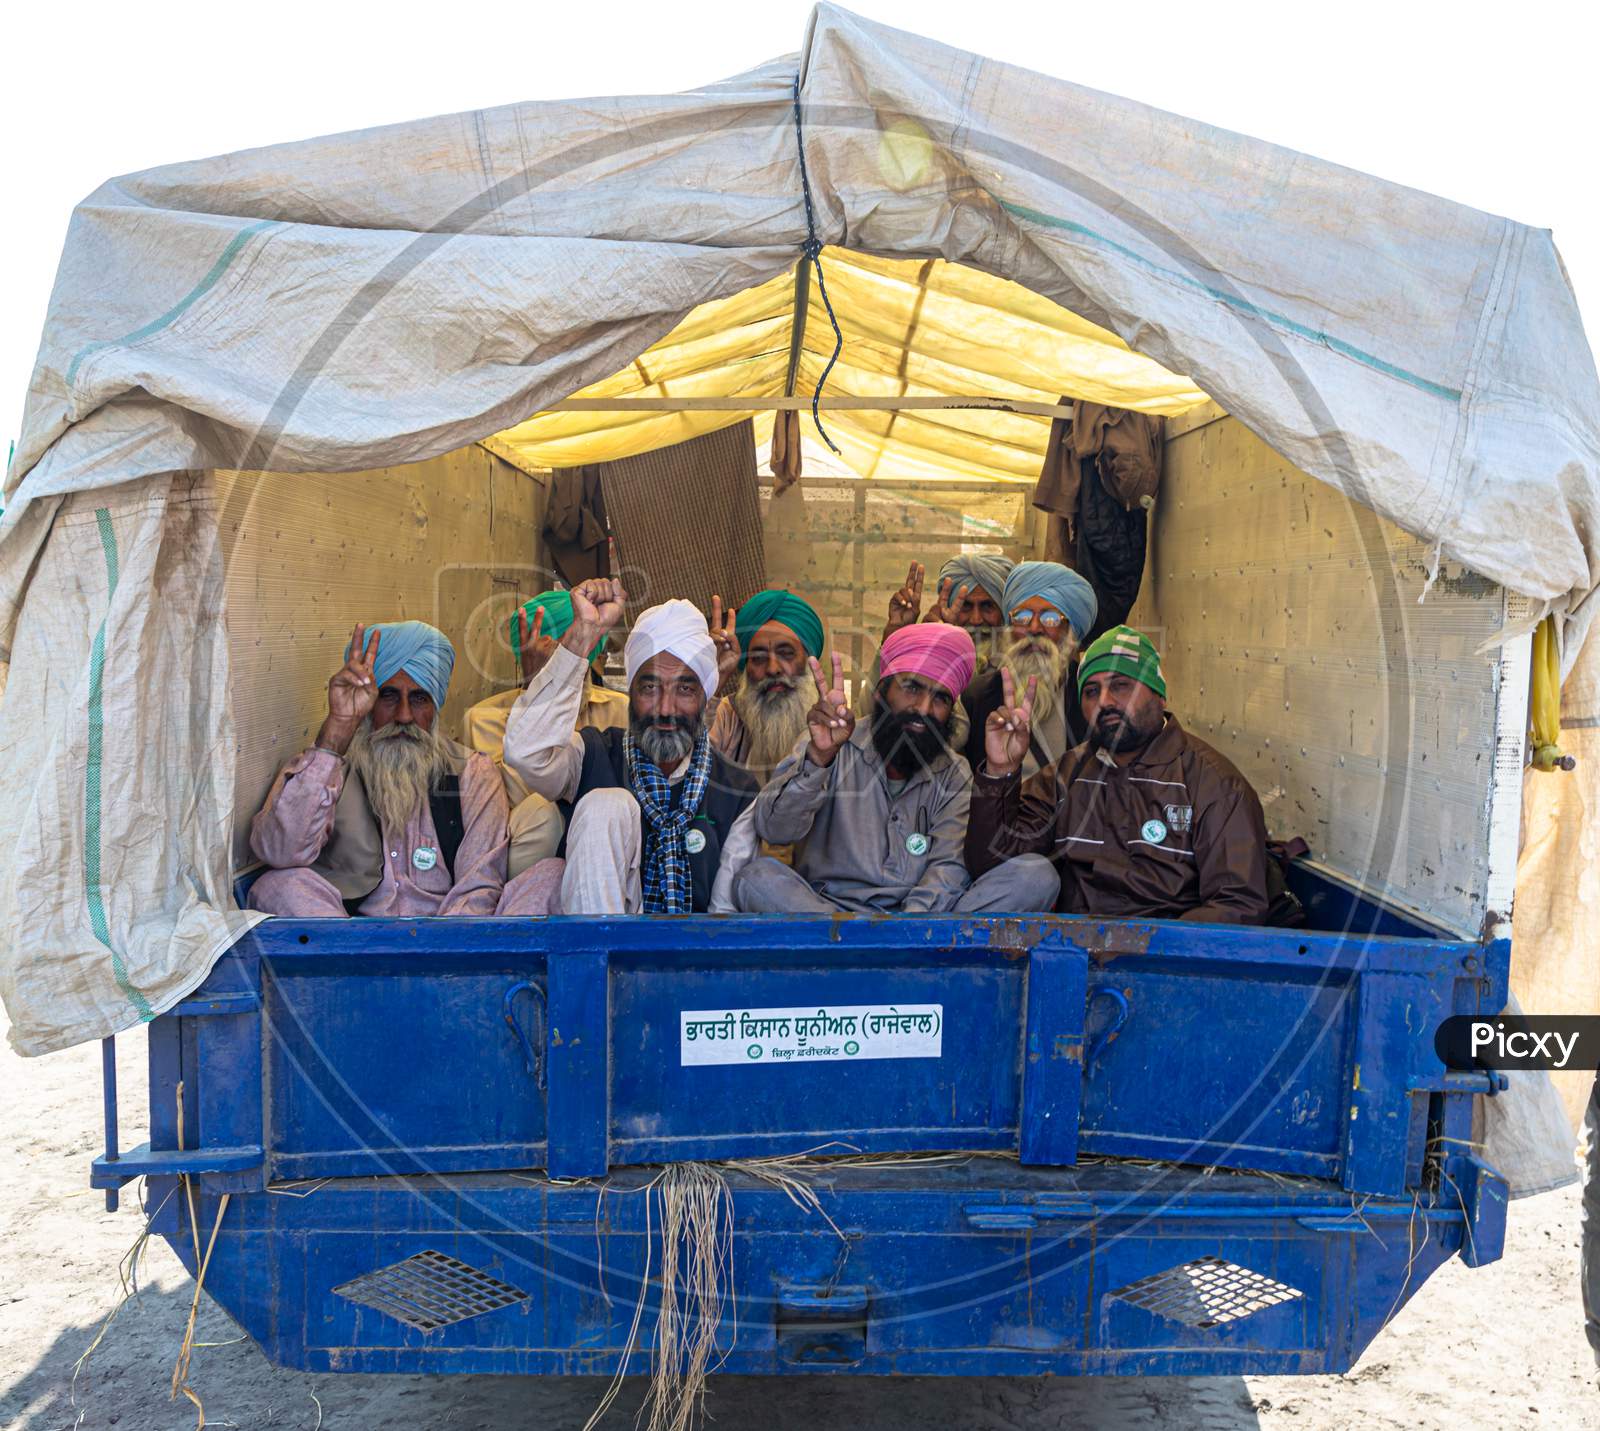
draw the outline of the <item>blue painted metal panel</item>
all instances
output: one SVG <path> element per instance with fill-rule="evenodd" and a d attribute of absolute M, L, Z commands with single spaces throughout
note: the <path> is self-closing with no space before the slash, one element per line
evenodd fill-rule
<path fill-rule="evenodd" d="M 542 1166 L 545 1158 L 545 1103 L 527 1064 L 521 1042 L 503 1018 L 503 997 L 517 982 L 544 979 L 542 962 L 499 958 L 482 967 L 463 967 L 446 957 L 423 955 L 409 960 L 403 972 L 355 973 L 347 963 L 267 959 L 263 990 L 270 1097 L 269 1138 L 272 1176 L 284 1178 Z"/>
<path fill-rule="evenodd" d="M 1452 1008 L 1479 1006 L 1496 988 L 1485 950 L 1436 940 L 1365 939 L 1188 925 L 949 919 L 723 919 L 269 923 L 245 942 L 241 968 L 259 958 L 271 1098 L 267 1116 L 273 1177 L 550 1166 L 577 1177 L 636 1162 L 798 1153 L 835 1141 L 867 1151 L 1026 1148 L 1029 1160 L 1070 1162 L 1080 1144 L 1088 1151 L 1341 1178 L 1353 1189 L 1396 1193 L 1420 1165 L 1426 1092 L 1444 1075 L 1424 1031 Z M 757 1015 L 820 1008 L 933 1010 L 942 1043 L 938 1057 L 805 1059 L 693 1064 L 682 1041 L 688 1014 Z M 1052 1026 L 1050 1059 L 1077 1074 L 1089 1007 L 1103 1026 L 1112 999 L 1118 1023 L 1080 1088 L 1078 1078 L 1041 1082 L 1025 1105 L 1030 998 Z M 217 1041 L 248 1018 L 187 1019 Z M 249 1142 L 246 1115 L 230 1143 Z M 1381 1045 L 1356 1059 L 1360 1038 Z"/>
<path fill-rule="evenodd" d="M 1020 1160 L 1026 1164 L 1071 1164 L 1076 1161 L 1081 1098 L 1086 1052 L 1087 958 L 1080 951 L 1042 947 L 1034 950 L 1028 962 L 1019 1141 Z"/>
<path fill-rule="evenodd" d="M 1130 1006 L 1125 1026 L 1085 1078 L 1082 1147 L 1089 1151 L 1327 1176 L 1338 1167 L 1345 1120 L 1350 981 L 1347 976 L 1291 967 L 1242 980 L 1234 970 L 1159 966 L 1129 955 L 1094 971 L 1091 988 L 1120 988 Z"/>
<path fill-rule="evenodd" d="M 764 951 L 753 941 L 745 951 L 612 959 L 613 1163 L 797 1152 L 831 1142 L 878 1151 L 1016 1147 L 1019 1116 L 1019 1079 L 1025 958 L 997 958 L 985 947 L 934 962 L 883 959 L 876 950 L 849 954 L 824 941 L 804 960 L 787 960 L 782 968 L 762 968 Z M 686 1066 L 680 1062 L 683 1014 L 737 1010 L 736 1036 L 746 1014 L 763 1010 L 871 1009 L 880 1015 L 916 1006 L 939 1008 L 941 1056 L 856 1059 L 865 1041 L 862 1034 L 790 1039 L 810 1051 L 833 1050 L 826 1057 L 749 1058 L 746 1050 L 763 1051 L 765 1040 L 730 1039 L 732 1063 Z M 1077 1009 L 1062 1031 L 1082 1031 L 1081 981 Z"/>
<path fill-rule="evenodd" d="M 840 1233 L 774 1190 L 736 1178 L 734 1275 L 741 1306 L 725 1323 L 730 1371 L 1222 1373 L 1342 1370 L 1440 1261 L 1469 1245 L 1474 1263 L 1499 1256 L 1505 1188 L 1493 1171 L 1462 1154 L 1474 1083 L 1448 1077 L 1432 1051 L 1431 1028 L 1447 1013 L 1501 1006 L 1509 949 L 1455 942 L 1336 889 L 1326 897 L 1378 935 L 1052 919 L 751 919 L 270 922 L 244 940 L 201 991 L 151 1027 L 152 1143 L 98 1167 L 97 1185 L 147 1173 L 159 1231 L 193 1256 L 174 1171 L 195 1171 L 207 1234 L 217 1190 L 235 1189 L 207 1285 L 279 1361 L 309 1369 L 612 1372 L 624 1343 L 645 1262 L 645 1194 L 545 1183 L 531 1169 L 637 1187 L 636 1161 L 791 1153 L 842 1141 L 866 1150 L 968 1148 L 1063 1165 L 1087 1152 L 1257 1167 L 1275 1178 L 1107 1163 L 1031 1168 L 989 1157 L 935 1169 L 829 1169 L 823 1200 Z M 938 1010 L 938 1048 L 903 1057 L 812 1056 L 708 1063 L 687 1054 L 686 1014 L 805 1009 Z M 517 1289 L 504 1305 L 426 1333 L 334 1289 L 426 1251 Z M 1185 1278 L 1239 1277 L 1282 1290 L 1241 1318 L 1184 1317 Z M 254 1145 L 265 1132 L 269 1175 L 339 1179 L 300 1199 L 263 1194 Z M 181 1083 L 186 1154 L 176 1154 Z"/>
<path fill-rule="evenodd" d="M 604 1176 L 608 1167 L 608 1136 L 611 1106 L 609 1064 L 611 1043 L 608 1008 L 609 966 L 604 952 L 571 950 L 551 953 L 548 966 L 549 1172 L 556 1177 Z"/>
<path fill-rule="evenodd" d="M 1353 1199 L 1329 1182 L 1286 1188 L 1268 1179 L 1097 1166 L 1043 1171 L 978 1159 L 958 1168 L 835 1169 L 818 1186 L 823 1205 L 842 1236 L 777 1190 L 733 1174 L 732 1257 L 720 1333 L 727 1372 L 854 1372 L 1212 1374 L 1341 1372 L 1440 1262 L 1463 1246 L 1464 1212 L 1435 1199 L 1366 1199 L 1355 1218 Z M 224 1220 L 206 1286 L 278 1363 L 315 1370 L 611 1374 L 625 1346 L 646 1263 L 647 1209 L 642 1175 L 618 1174 L 605 1195 L 598 1187 L 520 1183 L 501 1177 L 352 1180 L 300 1198 L 238 1197 Z M 512 1289 L 506 1305 L 424 1331 L 343 1294 L 353 1280 L 425 1253 L 442 1254 Z M 1218 1275 L 1243 1283 L 1244 1304 L 1188 1298 L 1201 1317 L 1139 1295 L 1148 1278 Z M 1030 1226 L 981 1227 L 981 1207 L 992 1202 L 1033 1220 Z M 649 1347 L 659 1287 L 647 1286 L 640 1344 Z M 198 1215 L 208 1229 L 216 1204 L 207 1198 Z M 650 1237 L 659 1236 L 660 1207 L 650 1207 Z M 173 1245 L 191 1259 L 186 1232 Z"/>

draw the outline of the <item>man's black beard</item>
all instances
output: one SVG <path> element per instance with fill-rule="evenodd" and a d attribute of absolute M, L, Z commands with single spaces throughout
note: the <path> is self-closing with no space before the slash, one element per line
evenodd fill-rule
<path fill-rule="evenodd" d="M 1088 733 L 1092 745 L 1104 749 L 1109 753 L 1129 753 L 1144 749 L 1160 732 L 1165 722 L 1165 712 L 1157 712 L 1150 722 L 1141 724 L 1133 722 L 1123 711 L 1108 723 L 1105 718 L 1112 713 L 1101 713 Z"/>
<path fill-rule="evenodd" d="M 634 742 L 641 752 L 663 772 L 675 769 L 692 751 L 702 725 L 702 716 L 664 716 L 630 717 L 630 732 Z"/>
<path fill-rule="evenodd" d="M 912 712 L 894 712 L 879 694 L 875 699 L 871 725 L 871 739 L 875 750 L 885 765 L 907 774 L 918 768 L 927 768 L 949 747 L 950 717 L 942 721 Z"/>

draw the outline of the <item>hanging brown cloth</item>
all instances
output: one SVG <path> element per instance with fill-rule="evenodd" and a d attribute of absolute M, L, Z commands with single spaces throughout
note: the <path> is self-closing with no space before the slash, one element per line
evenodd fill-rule
<path fill-rule="evenodd" d="M 1096 590 L 1098 617 L 1083 643 L 1127 619 L 1139 593 L 1147 550 L 1147 506 L 1158 490 L 1163 452 L 1163 434 L 1160 418 L 1078 400 L 1073 418 L 1053 421 L 1033 505 L 1051 513 L 1044 556 L 1076 569 Z"/>
<path fill-rule="evenodd" d="M 802 476 L 801 429 L 799 411 L 778 411 L 775 416 L 772 435 L 769 463 L 774 481 L 773 496 L 780 495 Z"/>
<path fill-rule="evenodd" d="M 1154 497 L 1159 484 L 1163 450 L 1162 426 L 1160 417 L 1080 401 L 1072 425 L 1072 446 L 1080 460 L 1094 458 L 1106 491 L 1129 510 L 1144 497 Z"/>
<path fill-rule="evenodd" d="M 564 582 L 570 587 L 586 579 L 609 575 L 609 538 L 600 466 L 578 467 L 552 471 L 543 533 L 551 559 Z"/>
<path fill-rule="evenodd" d="M 1033 506 L 1064 519 L 1070 524 L 1076 511 L 1079 483 L 1079 462 L 1073 448 L 1072 433 L 1073 419 L 1057 418 L 1051 422 L 1041 471 L 1033 499 Z"/>
<path fill-rule="evenodd" d="M 599 466 L 617 549 L 618 572 L 629 595 L 628 618 L 631 622 L 641 608 L 672 598 L 686 598 L 708 612 L 713 593 L 735 605 L 765 587 L 765 560 L 753 424 L 748 419 L 716 432 Z"/>
<path fill-rule="evenodd" d="M 1159 485 L 1164 444 L 1160 418 L 1079 400 L 1075 404 L 1074 418 L 1053 420 L 1032 504 L 1065 519 L 1075 533 L 1083 462 L 1092 458 L 1106 492 L 1130 511 L 1143 497 L 1154 497 Z"/>

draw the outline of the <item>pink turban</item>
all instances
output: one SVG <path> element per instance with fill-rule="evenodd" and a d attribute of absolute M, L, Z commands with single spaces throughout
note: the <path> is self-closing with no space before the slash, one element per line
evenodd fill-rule
<path fill-rule="evenodd" d="M 952 624 L 931 622 L 901 626 L 884 641 L 880 651 L 881 673 L 884 678 L 907 672 L 945 688 L 953 698 L 958 697 L 973 677 L 976 664 L 976 653 L 971 637 L 962 627 Z"/>

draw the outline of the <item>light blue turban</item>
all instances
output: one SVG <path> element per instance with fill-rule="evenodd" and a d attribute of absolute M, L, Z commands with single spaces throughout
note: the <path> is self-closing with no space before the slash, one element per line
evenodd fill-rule
<path fill-rule="evenodd" d="M 1008 557 L 990 554 L 959 554 L 945 562 L 939 573 L 939 586 L 941 590 L 946 579 L 951 580 L 950 599 L 953 600 L 963 585 L 980 588 L 998 603 L 1003 602 L 1003 593 L 1014 564 Z"/>
<path fill-rule="evenodd" d="M 1008 621 L 1016 608 L 1032 598 L 1041 597 L 1065 615 L 1080 643 L 1094 623 L 1098 607 L 1097 598 L 1091 585 L 1078 573 L 1058 562 L 1026 561 L 1015 565 L 1005 584 L 1002 604 Z"/>
<path fill-rule="evenodd" d="M 436 707 L 443 708 L 456 659 L 452 644 L 439 630 L 423 622 L 412 620 L 403 622 L 383 623 L 367 627 L 366 634 L 369 643 L 374 632 L 380 633 L 373 675 L 380 687 L 402 670 L 430 695 Z M 349 659 L 352 653 L 351 646 L 347 644 L 344 658 Z"/>

